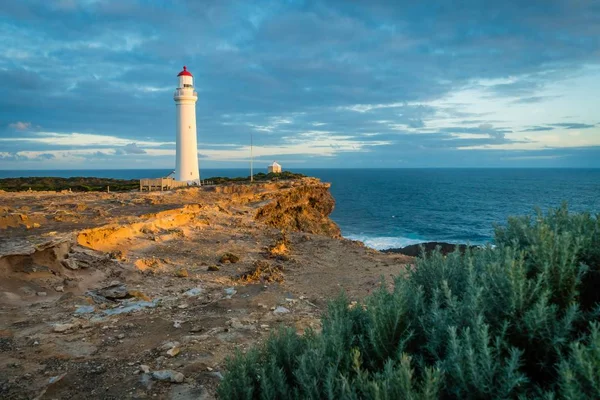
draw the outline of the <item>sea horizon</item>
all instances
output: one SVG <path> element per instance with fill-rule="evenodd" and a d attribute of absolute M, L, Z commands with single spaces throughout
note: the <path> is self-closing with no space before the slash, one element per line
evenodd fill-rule
<path fill-rule="evenodd" d="M 483 169 L 506 170 L 514 170 L 518 169 L 529 170 L 559 170 L 563 169 L 576 170 L 600 170 L 600 167 L 560 166 L 562 167 L 538 166 L 523 167 L 519 166 L 515 167 L 505 166 L 500 167 L 496 166 L 481 166 L 479 167 L 284 167 L 284 169 L 293 172 L 296 170 L 320 170 L 324 169 L 331 170 L 457 170 L 478 170 Z M 64 171 L 141 171 L 146 170 L 150 171 L 163 170 L 174 170 L 174 168 L 61 168 L 57 169 L 0 169 L 0 173 L 5 172 L 41 172 Z M 200 168 L 200 171 L 225 170 L 248 170 L 251 168 L 243 167 L 211 167 L 209 168 Z M 259 169 L 267 169 L 254 167 L 254 173 L 264 172 Z M 0 176 L 0 179 L 4 177 Z"/>

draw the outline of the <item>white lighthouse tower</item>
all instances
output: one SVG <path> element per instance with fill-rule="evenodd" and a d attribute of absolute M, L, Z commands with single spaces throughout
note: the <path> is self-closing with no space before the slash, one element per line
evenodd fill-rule
<path fill-rule="evenodd" d="M 179 84 L 174 94 L 174 100 L 176 104 L 177 113 L 176 134 L 176 159 L 175 180 L 180 181 L 186 181 L 189 183 L 199 183 L 200 176 L 199 172 L 197 142 L 196 117 L 195 104 L 197 100 L 197 93 L 194 89 L 193 82 L 193 76 L 184 65 L 183 70 L 178 74 Z"/>

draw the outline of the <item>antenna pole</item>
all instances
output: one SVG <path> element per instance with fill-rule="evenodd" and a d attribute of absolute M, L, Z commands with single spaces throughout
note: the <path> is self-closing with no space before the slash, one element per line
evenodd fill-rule
<path fill-rule="evenodd" d="M 250 157 L 250 178 L 251 184 L 253 181 L 253 136 L 251 132 L 251 136 Z"/>

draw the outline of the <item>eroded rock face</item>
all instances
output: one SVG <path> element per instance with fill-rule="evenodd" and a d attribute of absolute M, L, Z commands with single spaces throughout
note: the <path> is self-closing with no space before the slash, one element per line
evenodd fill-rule
<path fill-rule="evenodd" d="M 202 206 L 195 204 L 188 204 L 183 207 L 151 214 L 142 215 L 137 222 L 129 224 L 115 224 L 102 226 L 81 231 L 77 237 L 78 244 L 82 246 L 101 251 L 116 251 L 120 250 L 123 241 L 135 237 L 172 229 L 187 225 L 194 221 L 202 210 Z"/>
<path fill-rule="evenodd" d="M 320 234 L 332 237 L 341 237 L 340 229 L 329 217 L 335 206 L 335 201 L 328 190 L 330 185 L 322 183 L 314 183 L 291 188 L 276 195 L 272 201 L 257 212 L 256 219 L 265 223 L 270 226 L 284 230 Z"/>

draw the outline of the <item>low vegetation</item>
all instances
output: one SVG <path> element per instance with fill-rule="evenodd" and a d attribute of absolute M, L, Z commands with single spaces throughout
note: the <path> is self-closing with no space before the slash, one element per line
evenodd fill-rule
<path fill-rule="evenodd" d="M 82 177 L 61 178 L 57 177 L 23 177 L 21 178 L 8 178 L 0 179 L 0 190 L 15 192 L 18 191 L 26 191 L 30 189 L 33 191 L 55 191 L 70 190 L 78 192 L 106 191 L 108 186 L 112 192 L 129 191 L 139 189 L 139 180 L 126 180 L 106 178 Z"/>
<path fill-rule="evenodd" d="M 290 171 L 284 171 L 280 173 L 270 173 L 266 174 L 261 172 L 253 175 L 255 182 L 267 181 L 282 180 L 290 180 L 299 179 L 305 177 L 305 175 L 298 173 L 294 173 Z M 241 183 L 250 181 L 250 177 L 249 176 L 245 177 L 237 177 L 233 178 L 225 177 L 215 177 L 207 178 L 207 180 L 215 184 L 234 183 Z"/>
<path fill-rule="evenodd" d="M 285 268 L 281 265 L 273 264 L 263 260 L 258 260 L 253 263 L 252 267 L 244 273 L 239 276 L 239 281 L 247 283 L 255 283 L 259 282 L 264 284 L 276 282 L 280 283 L 284 281 L 283 269 Z"/>
<path fill-rule="evenodd" d="M 240 259 L 240 257 L 232 253 L 228 252 L 227 252 L 220 257 L 219 262 L 223 264 L 228 263 L 237 263 Z"/>
<path fill-rule="evenodd" d="M 33 191 L 58 191 L 69 190 L 77 192 L 86 192 L 107 191 L 108 186 L 112 192 L 119 192 L 135 190 L 139 190 L 139 180 L 127 180 L 106 178 L 84 177 L 58 178 L 60 177 L 23 177 L 19 178 L 8 178 L 0 179 L 0 190 L 10 192 L 27 191 L 31 189 Z M 305 175 L 288 171 L 284 171 L 280 173 L 258 173 L 254 175 L 254 181 L 258 182 L 284 180 L 290 180 L 299 179 L 306 176 Z M 212 184 L 243 183 L 250 182 L 250 176 L 230 178 L 226 177 L 214 177 L 206 179 Z"/>
<path fill-rule="evenodd" d="M 488 398 L 600 399 L 600 293 L 598 276 L 600 272 L 600 218 L 589 214 L 570 214 L 564 206 L 545 215 L 509 219 L 506 226 L 496 228 L 495 247 L 458 251 L 446 256 L 436 252 L 417 260 L 414 269 L 396 278 L 393 291 L 386 290 L 384 285 L 361 304 L 350 303 L 343 295 L 331 303 L 322 319 L 322 332 L 307 331 L 302 337 L 287 327 L 272 335 L 266 343 L 243 354 L 239 353 L 228 361 L 226 375 L 219 388 L 221 399 L 422 399 L 453 398 L 479 399 Z"/>

